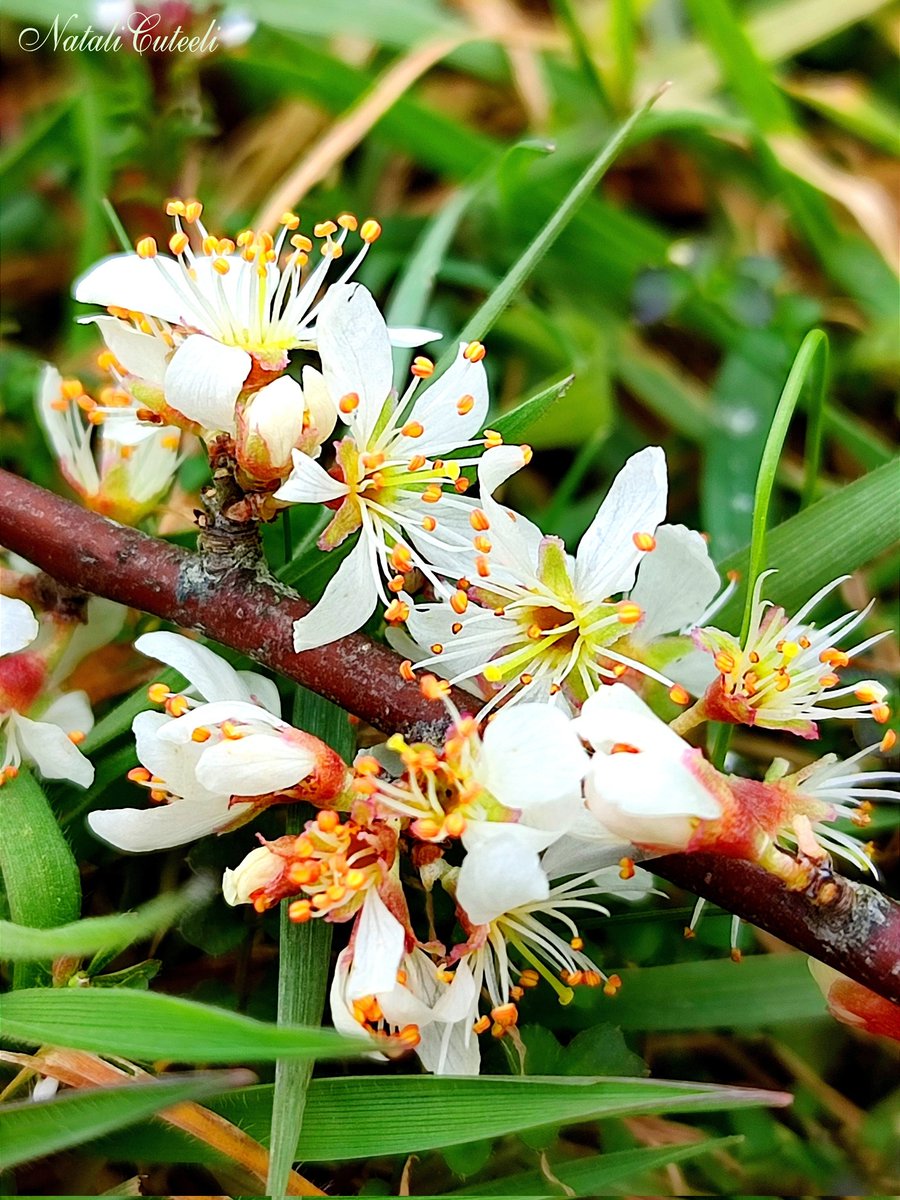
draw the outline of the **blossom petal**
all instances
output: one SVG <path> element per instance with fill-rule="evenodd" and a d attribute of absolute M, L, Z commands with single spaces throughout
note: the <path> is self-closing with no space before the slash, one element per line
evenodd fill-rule
<path fill-rule="evenodd" d="M 485 616 L 485 610 L 472 608 L 460 617 L 447 603 L 434 603 L 414 607 L 410 604 L 410 613 L 407 623 L 408 630 L 420 650 L 413 661 L 432 656 L 431 646 L 436 645 L 444 646 L 440 656 L 440 672 L 447 677 L 468 672 L 486 663 L 498 651 L 508 644 L 510 627 L 502 618 Z M 476 628 L 481 640 L 468 645 L 463 640 L 467 633 L 474 633 Z M 458 635 L 453 633 L 453 627 L 462 623 L 463 629 Z M 496 634 L 493 642 L 483 639 L 488 632 Z M 467 628 L 477 616 L 481 618 L 472 629 Z M 467 622 L 468 612 L 473 613 Z"/>
<path fill-rule="evenodd" d="M 296 785 L 314 769 L 317 759 L 312 752 L 296 745 L 281 737 L 251 734 L 235 739 L 225 739 L 203 750 L 197 765 L 197 779 L 211 791 L 228 792 L 232 795 L 256 796 Z"/>
<path fill-rule="evenodd" d="M 250 701 L 261 706 L 277 717 L 281 717 L 281 698 L 276 684 L 270 679 L 256 672 L 247 670 L 238 670 L 237 675 L 248 692 Z"/>
<path fill-rule="evenodd" d="M 414 440 L 401 434 L 390 440 L 390 457 L 404 457 L 418 453 L 430 457 L 438 456 L 463 445 L 472 439 L 485 422 L 489 406 L 489 397 L 487 376 L 482 362 L 470 362 L 464 358 L 466 343 L 461 343 L 456 360 L 447 371 L 418 395 L 408 419 L 422 425 L 424 433 Z M 464 405 L 466 411 L 461 412 L 458 406 L 465 397 L 471 401 L 471 407 Z"/>
<path fill-rule="evenodd" d="M 328 584 L 320 601 L 310 613 L 294 622 L 294 648 L 298 653 L 330 643 L 359 629 L 374 611 L 379 595 L 366 537 L 360 536 L 357 544 L 339 567 L 337 572 Z"/>
<path fill-rule="evenodd" d="M 539 548 L 543 535 L 536 525 L 523 516 L 502 505 L 493 498 L 494 491 L 513 474 L 526 465 L 527 456 L 521 447 L 505 445 L 489 449 L 481 458 L 478 469 L 478 480 L 482 507 L 490 522 L 489 538 L 493 546 L 489 559 L 491 570 L 498 566 L 505 569 L 519 583 L 529 584 L 535 578 Z"/>
<path fill-rule="evenodd" d="M 17 653 L 34 641 L 38 634 L 39 625 L 29 605 L 21 600 L 0 595 L 0 655 L 4 656 Z"/>
<path fill-rule="evenodd" d="M 48 779 L 65 779 L 87 788 L 92 783 L 94 776 L 94 766 L 75 746 L 64 731 L 54 724 L 29 719 L 15 712 L 10 718 L 14 723 L 16 736 L 25 757 L 34 762 L 41 774 Z"/>
<path fill-rule="evenodd" d="M 151 334 L 144 333 L 116 317 L 97 315 L 82 319 L 81 323 L 92 323 L 96 325 L 110 351 L 127 374 L 160 387 L 164 386 L 165 376 L 171 349 L 165 342 Z"/>
<path fill-rule="evenodd" d="M 636 641 L 645 642 L 666 633 L 675 632 L 691 626 L 701 616 L 718 592 L 720 584 L 718 573 L 711 559 L 706 542 L 700 534 L 681 525 L 662 525 L 655 531 L 656 549 L 642 554 L 631 598 L 643 609 L 644 617 L 635 632 Z"/>
<path fill-rule="evenodd" d="M 162 780 L 169 791 L 178 796 L 193 800 L 208 800 L 212 795 L 196 780 L 196 767 L 202 747 L 191 739 L 184 742 L 174 742 L 162 736 L 175 719 L 164 713 L 153 711 L 145 711 L 137 715 L 132 724 L 138 760 L 155 777 Z"/>
<path fill-rule="evenodd" d="M 403 956 L 406 935 L 403 926 L 389 910 L 375 890 L 371 889 L 366 896 L 354 935 L 353 958 L 348 993 L 350 1000 L 391 990 L 396 984 L 397 973 Z"/>
<path fill-rule="evenodd" d="M 276 499 L 289 503 L 323 503 L 346 496 L 349 491 L 347 484 L 329 475 L 320 464 L 308 455 L 299 450 L 294 450 L 292 454 L 294 467 L 289 477 L 274 494 Z"/>
<path fill-rule="evenodd" d="M 473 925 L 487 924 L 506 912 L 530 902 L 546 899 L 549 895 L 549 883 L 541 865 L 536 851 L 526 849 L 515 836 L 493 838 L 469 852 L 463 861 L 457 883 L 456 899 Z M 510 835 L 519 827 L 507 826 L 507 831 Z"/>
<path fill-rule="evenodd" d="M 487 790 L 506 806 L 520 810 L 529 824 L 542 823 L 531 818 L 557 800 L 567 801 L 572 821 L 581 807 L 581 781 L 588 767 L 589 759 L 567 716 L 557 708 L 545 704 L 522 703 L 514 708 L 500 711 L 488 725 L 483 738 L 481 779 Z"/>
<path fill-rule="evenodd" d="M 51 702 L 40 714 L 40 718 L 43 723 L 53 724 L 67 734 L 75 732 L 88 733 L 94 726 L 94 717 L 87 693 L 79 690 L 64 693 Z"/>
<path fill-rule="evenodd" d="M 572 723 L 577 734 L 597 751 L 608 752 L 612 745 L 622 742 L 642 751 L 649 751 L 673 761 L 680 761 L 689 750 L 688 745 L 662 721 L 632 689 L 622 683 L 605 686 L 586 700 L 579 715 Z"/>
<path fill-rule="evenodd" d="M 361 447 L 367 446 L 392 388 L 393 366 L 387 326 L 370 293 L 359 284 L 340 284 L 330 287 L 318 310 L 316 326 L 319 352 L 325 381 L 336 404 L 347 394 L 355 394 L 360 402 L 345 418 Z"/>
<path fill-rule="evenodd" d="M 165 256 L 157 256 L 153 259 L 143 259 L 135 253 L 114 254 L 101 260 L 77 279 L 73 287 L 73 296 L 78 302 L 120 307 L 158 317 L 175 324 L 206 330 L 210 327 L 209 317 L 201 305 L 189 295 L 181 268 L 176 261 Z"/>
<path fill-rule="evenodd" d="M 230 797 L 226 795 L 211 795 L 203 799 L 177 800 L 169 804 L 141 809 L 130 808 L 94 811 L 88 815 L 88 824 L 95 836 L 115 848 L 132 853 L 141 853 L 178 846 L 216 832 L 232 823 L 245 806 L 230 806 Z"/>
<path fill-rule="evenodd" d="M 425 327 L 409 326 L 389 326 L 388 330 L 391 346 L 399 348 L 413 348 L 440 340 L 444 337 L 442 332 Z"/>
<path fill-rule="evenodd" d="M 167 665 L 182 674 L 201 697 L 207 701 L 232 699 L 246 701 L 251 697 L 246 684 L 231 665 L 209 648 L 184 636 L 166 631 L 159 631 L 142 635 L 135 642 L 135 648 L 141 653 Z"/>
<path fill-rule="evenodd" d="M 305 408 L 309 415 L 309 429 L 317 444 L 321 445 L 334 429 L 337 419 L 337 408 L 320 371 L 308 365 L 302 369 L 302 386 Z"/>
<path fill-rule="evenodd" d="M 580 596 L 601 599 L 633 587 L 638 563 L 644 553 L 635 547 L 634 534 L 644 532 L 653 534 L 665 515 L 667 496 L 666 460 L 660 447 L 648 447 L 630 458 L 617 476 L 593 521 L 581 540 L 576 557 L 576 588 Z"/>
<path fill-rule="evenodd" d="M 198 728 L 215 726 L 227 721 L 253 726 L 262 725 L 277 731 L 289 728 L 288 723 L 265 709 L 246 701 L 235 701 L 223 700 L 201 705 L 192 709 L 161 727 L 157 736 L 162 740 L 174 743 L 186 743 L 192 741 L 193 732 Z"/>
<path fill-rule="evenodd" d="M 175 353 L 166 371 L 165 388 L 167 403 L 186 417 L 209 429 L 220 430 L 233 434 L 235 430 L 235 403 L 254 362 L 246 351 L 234 346 L 228 346 L 204 335 L 192 335 L 185 340 Z"/>

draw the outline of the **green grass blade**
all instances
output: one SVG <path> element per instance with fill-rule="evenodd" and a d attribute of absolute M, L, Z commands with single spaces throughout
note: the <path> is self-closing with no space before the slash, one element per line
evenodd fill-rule
<path fill-rule="evenodd" d="M 16 778 L 4 783 L 0 805 L 0 867 L 12 919 L 17 925 L 45 928 L 77 919 L 81 907 L 81 891 L 78 867 L 71 850 L 62 833 L 42 789 L 28 769 L 23 767 Z M 14 987 L 29 988 L 38 982 L 49 982 L 46 968 L 33 961 L 17 963 L 14 972 Z"/>
<path fill-rule="evenodd" d="M 781 395 L 766 442 L 761 461 L 754 500 L 748 571 L 746 575 L 746 592 L 741 631 L 741 643 L 745 641 L 751 624 L 753 587 L 766 564 L 766 543 L 769 507 L 779 460 L 790 423 L 801 393 L 815 367 L 816 355 L 823 354 L 827 358 L 828 337 L 821 331 L 813 330 L 805 338 L 795 359 Z M 817 382 L 821 392 L 824 368 Z"/>
<path fill-rule="evenodd" d="M 807 425 L 805 449 L 805 471 L 803 489 L 801 495 L 801 507 L 805 508 L 815 500 L 822 455 L 822 447 L 826 425 L 826 398 L 828 382 L 830 354 L 827 337 L 823 334 L 812 351 L 812 358 L 805 381 L 805 389 L 801 384 L 801 394 L 805 393 L 807 399 L 804 405 L 807 415 Z"/>
<path fill-rule="evenodd" d="M 193 880 L 182 889 L 156 898 L 135 911 L 100 917 L 94 917 L 49 928 L 32 927 L 0 920 L 0 944 L 4 958 L 11 962 L 29 962 L 52 959 L 61 956 L 80 957 L 101 952 L 119 951 L 166 929 L 210 896 L 213 885 L 208 877 Z"/>
<path fill-rule="evenodd" d="M 126 1077 L 122 1086 L 65 1092 L 53 1099 L 39 1102 L 27 1101 L 14 1103 L 0 1108 L 0 1168 L 7 1169 L 70 1147 L 78 1147 L 88 1140 L 138 1121 L 174 1104 L 190 1101 L 245 1084 L 249 1073 L 241 1070 L 203 1073 L 162 1079 L 141 1079 Z"/>
<path fill-rule="evenodd" d="M 706 1112 L 791 1103 L 788 1094 L 757 1089 L 627 1078 L 507 1076 L 454 1077 L 383 1075 L 312 1080 L 297 1157 L 309 1161 L 332 1161 L 386 1154 L 405 1154 L 499 1136 L 541 1126 L 649 1113 Z M 264 1142 L 271 1112 L 272 1087 L 259 1086 L 215 1100 L 214 1108 Z"/>
<path fill-rule="evenodd" d="M 840 574 L 849 573 L 868 563 L 900 541 L 900 507 L 896 502 L 900 489 L 900 459 L 895 459 L 810 506 L 771 531 L 768 536 L 766 563 L 778 572 L 767 581 L 767 597 L 789 611 L 798 607 L 820 588 Z M 718 564 L 723 572 L 738 570 L 742 582 L 737 593 L 716 619 L 721 628 L 734 629 L 738 624 L 750 572 L 750 553 L 748 548 Z"/>
<path fill-rule="evenodd" d="M 672 1145 L 662 1148 L 644 1148 L 620 1151 L 593 1156 L 576 1161 L 567 1161 L 551 1164 L 552 1175 L 576 1196 L 597 1196 L 605 1194 L 608 1189 L 649 1172 L 734 1146 L 744 1140 L 741 1136 L 708 1140 L 686 1145 Z M 558 1187 L 551 1187 L 546 1176 L 537 1170 L 466 1187 L 450 1194 L 454 1197 L 475 1196 L 527 1196 L 529 1200 L 557 1200 L 561 1193 Z"/>
<path fill-rule="evenodd" d="M 278 1026 L 313 1026 L 321 1023 L 327 993 L 332 927 L 323 920 L 314 920 L 302 925 L 293 924 L 288 917 L 289 901 L 282 901 L 280 915 L 278 1013 Z M 280 1057 L 277 1061 L 273 1098 L 267 1194 L 272 1197 L 283 1196 L 294 1158 L 305 1109 L 312 1068 L 312 1061 Z M 346 713 L 331 702 L 304 689 L 296 688 L 293 716 L 294 725 L 318 736 L 350 762 L 353 753 L 354 736 Z M 300 832 L 304 816 L 310 818 L 314 811 L 307 807 L 304 812 L 289 812 L 287 832 Z"/>
<path fill-rule="evenodd" d="M 568 34 L 576 60 L 589 89 L 593 92 L 602 109 L 609 115 L 613 114 L 614 108 L 602 76 L 596 63 L 590 46 L 571 0 L 553 0 L 553 6 L 561 23 Z"/>
<path fill-rule="evenodd" d="M 620 970 L 623 986 L 606 1018 L 625 1031 L 672 1032 L 718 1028 L 757 1030 L 791 1021 L 805 1021 L 826 1014 L 826 1005 L 808 970 L 805 954 L 747 955 L 739 965 L 726 958 Z M 596 1018 L 596 1010 L 579 1009 L 576 1002 L 567 1013 L 577 1027 L 588 1027 Z"/>
<path fill-rule="evenodd" d="M 609 139 L 537 234 L 517 261 L 464 327 L 454 342 L 469 341 L 483 337 L 569 223 L 624 147 L 633 131 L 661 93 L 657 91 L 626 120 Z M 444 355 L 440 367 L 447 366 L 455 351 Z"/>
<path fill-rule="evenodd" d="M 30 989 L 12 993 L 2 999 L 3 1039 L 30 1044 L 50 1043 L 146 1061 L 159 1059 L 203 1063 L 261 1062 L 289 1056 L 303 1058 L 352 1056 L 360 1053 L 360 1043 L 349 1042 L 328 1030 L 279 1027 L 211 1006 L 163 994 L 122 989 Z"/>

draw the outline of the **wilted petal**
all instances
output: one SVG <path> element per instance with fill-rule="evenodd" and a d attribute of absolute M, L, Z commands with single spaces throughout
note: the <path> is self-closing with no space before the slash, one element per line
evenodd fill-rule
<path fill-rule="evenodd" d="M 581 540 L 576 557 L 576 587 L 580 596 L 602 598 L 632 588 L 638 563 L 644 553 L 636 547 L 633 538 L 636 533 L 653 533 L 665 516 L 667 497 L 666 457 L 660 447 L 648 447 L 630 458 L 617 476 L 593 521 Z"/>

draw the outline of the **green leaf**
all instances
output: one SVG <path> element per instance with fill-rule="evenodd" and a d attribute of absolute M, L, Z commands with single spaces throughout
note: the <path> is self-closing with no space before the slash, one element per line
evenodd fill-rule
<path fill-rule="evenodd" d="M 281 903 L 279 945 L 278 1026 L 317 1025 L 322 1020 L 328 984 L 332 927 L 324 921 L 316 920 L 297 925 L 289 920 L 289 899 Z M 313 1062 L 279 1056 L 276 1066 L 270 1137 L 271 1150 L 266 1192 L 273 1197 L 283 1196 L 303 1121 Z M 292 717 L 294 725 L 322 739 L 349 762 L 354 752 L 355 739 L 346 713 L 333 703 L 297 686 Z M 304 806 L 305 812 L 289 811 L 286 833 L 300 833 L 303 816 L 313 817 L 312 806 Z"/>
<path fill-rule="evenodd" d="M 213 893 L 210 879 L 195 879 L 182 889 L 156 898 L 135 911 L 101 917 L 93 917 L 71 923 L 48 928 L 31 927 L 7 921 L 0 921 L 0 941 L 4 957 L 11 962 L 49 960 L 63 955 L 77 957 L 103 952 L 118 952 L 133 943 L 147 938 L 166 929 L 191 909 L 199 905 Z"/>
<path fill-rule="evenodd" d="M 236 1070 L 151 1079 L 127 1078 L 122 1086 L 65 1092 L 53 1099 L 39 1102 L 29 1100 L 0 1107 L 0 1167 L 4 1169 L 57 1152 L 71 1146 L 79 1147 L 87 1140 L 138 1121 L 174 1104 L 190 1101 L 246 1083 L 249 1072 Z"/>
<path fill-rule="evenodd" d="M 737 965 L 727 958 L 621 970 L 622 987 L 610 1009 L 609 1019 L 624 1030 L 667 1032 L 716 1028 L 756 1029 L 789 1021 L 808 1020 L 825 1014 L 825 1003 L 808 970 L 806 956 L 799 954 L 748 955 Z M 597 1015 L 584 1013 L 584 1020 L 595 1019 Z"/>
<path fill-rule="evenodd" d="M 654 1080 L 536 1077 L 371 1076 L 313 1079 L 296 1157 L 306 1160 L 331 1161 L 387 1154 L 407 1154 L 548 1125 L 649 1113 L 717 1112 L 750 1106 L 789 1104 L 787 1093 Z M 214 1109 L 265 1142 L 271 1110 L 272 1087 L 259 1086 L 215 1100 Z"/>
<path fill-rule="evenodd" d="M 86 989 L 33 989 L 12 993 L 2 999 L 3 1037 L 14 1042 L 54 1044 L 142 1060 L 160 1059 L 204 1063 L 244 1061 L 260 1062 L 282 1057 L 306 1058 L 351 1056 L 365 1051 L 365 1044 L 347 1041 L 331 1031 L 296 1027 L 277 1027 L 226 1010 L 159 993 L 127 990 Z"/>
<path fill-rule="evenodd" d="M 646 1173 L 736 1145 L 742 1141 L 742 1137 L 727 1137 L 683 1145 L 674 1145 L 662 1148 L 644 1148 L 607 1153 L 578 1160 L 550 1164 L 552 1173 L 574 1196 L 595 1197 L 604 1194 L 608 1189 Z M 454 1192 L 452 1196 L 526 1196 L 531 1200 L 558 1200 L 560 1189 L 549 1185 L 546 1175 L 538 1170 L 472 1185 Z"/>
<path fill-rule="evenodd" d="M 529 397 L 514 408 L 491 421 L 491 428 L 500 434 L 506 443 L 515 443 L 521 440 L 527 432 L 552 406 L 555 402 L 565 395 L 574 380 L 574 375 L 568 375 Z M 452 457 L 468 453 L 465 449 L 447 456 Z"/>
<path fill-rule="evenodd" d="M 40 786 L 27 768 L 23 767 L 16 778 L 5 782 L 0 795 L 0 866 L 12 920 L 18 925 L 43 929 L 76 919 L 80 913 L 81 891 L 77 864 Z M 39 982 L 47 982 L 47 971 L 36 963 L 19 962 L 14 971 L 14 987 L 28 988 Z"/>

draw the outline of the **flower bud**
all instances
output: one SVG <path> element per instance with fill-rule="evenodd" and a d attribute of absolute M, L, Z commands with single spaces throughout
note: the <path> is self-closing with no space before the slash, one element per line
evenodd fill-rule
<path fill-rule="evenodd" d="M 227 904 L 231 906 L 253 902 L 252 896 L 262 889 L 269 889 L 285 870 L 285 859 L 266 845 L 262 845 L 251 851 L 235 869 L 225 869 L 222 881 L 223 896 Z"/>

